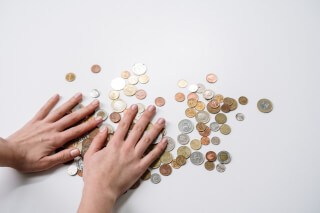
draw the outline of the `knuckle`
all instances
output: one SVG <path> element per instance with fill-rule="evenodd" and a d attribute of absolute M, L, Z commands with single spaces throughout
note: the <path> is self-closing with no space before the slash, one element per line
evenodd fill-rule
<path fill-rule="evenodd" d="M 152 137 L 148 134 L 144 136 L 143 141 L 145 143 L 149 144 L 153 141 L 153 137 Z"/>
<path fill-rule="evenodd" d="M 136 131 L 139 132 L 139 133 L 144 131 L 144 128 L 140 125 L 136 125 L 135 128 Z"/>

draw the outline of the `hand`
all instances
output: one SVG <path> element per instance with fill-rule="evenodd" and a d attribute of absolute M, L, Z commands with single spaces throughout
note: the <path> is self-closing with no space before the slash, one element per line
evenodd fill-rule
<path fill-rule="evenodd" d="M 94 100 L 91 104 L 68 115 L 65 114 L 79 103 L 82 99 L 81 93 L 78 93 L 68 101 L 53 111 L 50 112 L 59 100 L 59 95 L 53 96 L 40 110 L 31 121 L 28 122 L 25 126 L 9 137 L 3 142 L 8 148 L 6 152 L 9 159 L 6 160 L 9 166 L 14 168 L 22 172 L 35 172 L 48 169 L 58 164 L 72 160 L 76 156 L 80 155 L 80 151 L 76 148 L 66 149 L 55 154 L 51 155 L 51 153 L 69 141 L 84 134 L 98 125 L 103 120 L 99 117 L 73 127 L 72 126 L 85 117 L 94 112 L 99 105 L 99 100 Z"/>
<path fill-rule="evenodd" d="M 82 200 L 79 208 L 79 212 L 110 212 L 116 199 L 128 189 L 137 181 L 150 165 L 153 162 L 157 159 L 166 148 L 167 142 L 165 138 L 150 152 L 144 156 L 143 155 L 149 146 L 159 134 L 164 127 L 165 123 L 164 119 L 160 118 L 148 132 L 143 136 L 144 131 L 155 112 L 155 106 L 149 106 L 125 140 L 131 123 L 135 117 L 137 110 L 137 105 L 132 105 L 126 112 L 114 135 L 105 148 L 101 149 L 107 137 L 107 130 L 101 128 L 100 132 L 94 139 L 84 157 L 84 170 L 83 174 L 84 188 Z"/>

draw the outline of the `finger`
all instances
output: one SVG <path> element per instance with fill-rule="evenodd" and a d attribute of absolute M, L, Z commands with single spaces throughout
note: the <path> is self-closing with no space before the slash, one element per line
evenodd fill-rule
<path fill-rule="evenodd" d="M 135 149 L 139 156 L 142 156 L 143 154 L 152 142 L 157 138 L 161 131 L 164 127 L 165 124 L 165 120 L 162 118 L 160 118 L 155 124 L 140 140 L 137 144 Z"/>
<path fill-rule="evenodd" d="M 76 111 L 66 116 L 65 116 L 58 121 L 57 120 L 56 124 L 58 131 L 62 131 L 75 124 L 87 116 L 91 114 L 97 109 L 99 105 L 99 101 L 98 100 L 94 100 L 92 103 L 87 106 Z"/>
<path fill-rule="evenodd" d="M 66 102 L 59 107 L 47 116 L 46 120 L 49 122 L 54 122 L 60 119 L 61 118 L 76 105 L 79 103 L 82 98 L 82 94 L 80 93 L 78 93 L 76 94 Z"/>
<path fill-rule="evenodd" d="M 56 144 L 58 147 L 63 145 L 69 141 L 70 141 L 75 138 L 79 137 L 96 127 L 96 126 L 102 122 L 102 117 L 100 116 L 93 118 L 87 121 L 76 126 L 59 133 L 60 138 L 62 138 L 62 140 L 60 141 L 56 141 Z"/>
<path fill-rule="evenodd" d="M 135 146 L 137 142 L 140 138 L 144 132 L 147 126 L 154 115 L 155 113 L 155 106 L 152 105 L 151 104 L 143 114 L 139 120 L 135 125 L 128 137 L 127 141 L 126 141 L 129 146 Z"/>
<path fill-rule="evenodd" d="M 130 126 L 132 122 L 136 115 L 137 111 L 138 108 L 136 104 L 133 104 L 126 112 L 124 115 L 117 128 L 117 131 L 115 131 L 114 137 L 120 139 L 118 140 L 113 140 L 116 141 L 122 141 L 125 137 L 126 136 Z"/>
<path fill-rule="evenodd" d="M 49 113 L 52 109 L 57 103 L 59 100 L 59 95 L 57 94 L 55 95 L 49 99 L 46 103 L 36 114 L 33 119 L 34 120 L 41 120 L 45 118 Z"/>
<path fill-rule="evenodd" d="M 140 164 L 141 162 L 141 167 L 147 169 L 156 159 L 160 157 L 160 156 L 164 151 L 167 145 L 167 139 L 165 138 L 163 138 L 156 146 L 153 150 L 141 159 Z"/>
<path fill-rule="evenodd" d="M 90 145 L 90 146 L 85 155 L 86 159 L 87 158 L 91 156 L 95 153 L 99 151 L 103 146 L 107 138 L 108 134 L 108 130 L 106 126 L 100 127 L 99 134 L 95 136 L 95 137 Z"/>
<path fill-rule="evenodd" d="M 67 162 L 71 160 L 80 155 L 80 153 L 79 149 L 75 148 L 69 148 L 71 149 L 66 149 L 61 151 L 57 153 L 43 158 L 42 160 L 44 164 L 44 169 L 48 169 L 56 165 Z"/>

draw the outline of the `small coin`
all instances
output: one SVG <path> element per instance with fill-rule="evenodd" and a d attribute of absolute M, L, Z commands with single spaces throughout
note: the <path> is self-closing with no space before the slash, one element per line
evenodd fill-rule
<path fill-rule="evenodd" d="M 200 83 L 196 84 L 198 85 L 198 88 L 197 93 L 202 94 L 205 90 L 206 89 L 204 85 Z"/>
<path fill-rule="evenodd" d="M 109 92 L 109 97 L 111 100 L 115 100 L 119 98 L 120 94 L 120 92 L 115 90 L 113 90 Z"/>
<path fill-rule="evenodd" d="M 190 85 L 189 85 L 188 89 L 190 92 L 194 92 L 195 93 L 198 89 L 198 85 L 196 84 L 192 84 Z"/>
<path fill-rule="evenodd" d="M 225 165 L 221 164 L 219 164 L 216 166 L 216 170 L 221 173 L 225 172 L 226 168 Z"/>
<path fill-rule="evenodd" d="M 225 112 L 223 113 L 228 113 L 230 110 L 230 106 L 229 105 L 224 103 L 221 107 L 221 111 Z"/>
<path fill-rule="evenodd" d="M 90 95 L 92 98 L 98 98 L 100 96 L 100 92 L 96 89 L 92 89 L 94 90 L 91 90 Z"/>
<path fill-rule="evenodd" d="M 81 177 L 83 176 L 83 172 L 82 171 L 78 169 L 77 171 L 77 175 Z"/>
<path fill-rule="evenodd" d="M 186 164 L 186 158 L 182 155 L 178 155 L 176 159 L 177 164 L 181 167 L 182 166 Z"/>
<path fill-rule="evenodd" d="M 128 83 L 132 85 L 135 85 L 139 82 L 139 78 L 136 76 L 130 76 L 128 79 Z"/>
<path fill-rule="evenodd" d="M 227 97 L 225 99 L 224 97 L 223 103 L 228 104 L 230 107 L 233 103 L 233 102 L 231 98 Z"/>
<path fill-rule="evenodd" d="M 126 109 L 127 105 L 126 102 L 121 99 L 115 99 L 117 100 L 113 100 L 111 104 L 111 106 L 113 110 L 113 111 L 118 112 L 122 112 Z"/>
<path fill-rule="evenodd" d="M 243 96 L 241 96 L 241 98 L 240 96 L 238 100 L 241 105 L 245 105 L 249 102 L 248 101 L 247 97 Z"/>
<path fill-rule="evenodd" d="M 216 136 L 215 136 L 211 138 L 211 143 L 214 145 L 219 145 L 220 143 L 220 138 Z"/>
<path fill-rule="evenodd" d="M 178 125 L 178 127 L 181 133 L 189 133 L 193 131 L 194 130 L 194 126 L 192 122 L 191 121 L 187 119 L 184 119 L 180 121 Z"/>
<path fill-rule="evenodd" d="M 178 155 L 183 155 L 186 159 L 190 157 L 191 153 L 190 147 L 189 149 L 187 146 L 180 146 L 177 150 L 177 155 L 180 156 Z"/>
<path fill-rule="evenodd" d="M 223 95 L 219 94 L 218 94 L 213 98 L 219 101 L 219 103 L 223 103 L 224 97 Z"/>
<path fill-rule="evenodd" d="M 210 143 L 210 139 L 207 137 L 205 136 L 201 138 L 201 144 L 204 145 L 208 145 Z"/>
<path fill-rule="evenodd" d="M 201 132 L 206 130 L 207 126 L 202 122 L 198 122 L 196 126 L 196 129 Z"/>
<path fill-rule="evenodd" d="M 214 90 L 208 89 L 206 89 L 203 93 L 203 97 L 207 100 L 209 100 L 213 98 L 215 94 L 213 91 Z"/>
<path fill-rule="evenodd" d="M 239 121 L 243 121 L 245 118 L 244 114 L 242 113 L 237 113 L 236 115 L 236 119 Z"/>
<path fill-rule="evenodd" d="M 155 173 L 151 175 L 151 182 L 155 184 L 157 184 L 161 182 L 161 176 L 159 174 Z"/>
<path fill-rule="evenodd" d="M 206 154 L 206 158 L 208 161 L 212 161 L 212 162 L 216 161 L 217 157 L 216 153 L 213 151 L 208 151 Z"/>
<path fill-rule="evenodd" d="M 101 71 L 101 67 L 98 65 L 96 64 L 91 67 L 91 71 L 94 73 L 99 73 Z"/>
<path fill-rule="evenodd" d="M 112 112 L 110 115 L 110 120 L 115 123 L 118 123 L 121 119 L 121 115 L 117 112 Z"/>
<path fill-rule="evenodd" d="M 162 137 L 167 139 L 167 145 L 165 151 L 169 152 L 173 150 L 175 147 L 175 143 L 174 139 L 168 136 L 166 136 Z"/>
<path fill-rule="evenodd" d="M 134 85 L 129 84 L 125 86 L 123 90 L 124 94 L 127 96 L 132 96 L 136 93 L 137 89 L 136 91 L 136 86 Z"/>
<path fill-rule="evenodd" d="M 187 87 L 188 84 L 187 81 L 183 80 L 179 80 L 177 84 L 178 84 L 178 87 L 183 88 Z"/>
<path fill-rule="evenodd" d="M 77 174 L 78 169 L 76 165 L 73 164 L 69 166 L 67 170 L 68 174 L 71 176 L 73 176 Z"/>
<path fill-rule="evenodd" d="M 222 164 L 227 164 L 231 162 L 231 158 L 230 154 L 226 151 L 222 151 L 218 153 L 218 161 Z"/>
<path fill-rule="evenodd" d="M 186 134 L 181 134 L 177 136 L 177 139 L 178 143 L 182 144 L 180 145 L 185 145 L 189 143 L 190 139 L 188 135 Z"/>
<path fill-rule="evenodd" d="M 151 173 L 149 169 L 147 169 L 141 177 L 142 180 L 146 180 L 150 179 L 151 175 Z"/>
<path fill-rule="evenodd" d="M 69 82 L 71 82 L 75 80 L 76 76 L 74 73 L 67 73 L 65 77 L 65 79 Z"/>
<path fill-rule="evenodd" d="M 177 164 L 176 159 L 175 159 L 171 162 L 171 166 L 176 169 L 179 169 L 180 167 L 181 166 Z"/>
<path fill-rule="evenodd" d="M 226 115 L 222 114 L 223 113 L 218 113 L 215 117 L 215 119 L 218 124 L 222 124 L 226 123 L 227 119 Z M 221 130 L 221 127 L 220 128 Z"/>
<path fill-rule="evenodd" d="M 230 107 L 230 111 L 235 111 L 233 110 L 237 109 L 238 104 L 236 100 L 232 98 L 233 99 L 231 99 L 233 103 L 232 104 Z"/>
<path fill-rule="evenodd" d="M 210 100 L 209 104 L 212 108 L 216 108 L 220 106 L 220 104 L 218 100 L 217 99 L 213 99 L 211 100 Z"/>
<path fill-rule="evenodd" d="M 193 139 L 190 143 L 190 147 L 195 150 L 199 150 L 200 149 L 202 145 L 200 140 L 196 139 Z"/>
<path fill-rule="evenodd" d="M 160 161 L 165 164 L 167 164 L 171 163 L 171 162 L 173 159 L 173 157 L 171 153 L 166 151 L 160 156 Z"/>
<path fill-rule="evenodd" d="M 204 110 L 205 106 L 205 103 L 201 101 L 198 101 L 195 107 L 196 110 L 200 111 Z"/>
<path fill-rule="evenodd" d="M 226 124 L 222 124 L 220 128 L 220 132 L 225 135 L 226 135 L 230 134 L 231 130 L 230 126 Z"/>
<path fill-rule="evenodd" d="M 157 97 L 155 100 L 155 104 L 159 107 L 161 107 L 165 105 L 165 99 L 162 97 Z"/>
<path fill-rule="evenodd" d="M 137 63 L 133 65 L 132 70 L 135 75 L 142 75 L 146 73 L 147 69 L 146 65 L 145 65 L 142 63 Z"/>
<path fill-rule="evenodd" d="M 160 167 L 161 163 L 160 158 L 156 159 L 150 166 L 151 168 L 156 169 Z"/>
<path fill-rule="evenodd" d="M 124 71 L 121 73 L 121 77 L 125 79 L 128 79 L 131 75 L 129 71 Z"/>
<path fill-rule="evenodd" d="M 195 117 L 198 123 L 199 122 L 208 123 L 210 120 L 210 116 L 208 112 L 204 111 L 200 111 L 196 113 Z"/>
<path fill-rule="evenodd" d="M 185 115 L 190 118 L 194 117 L 196 114 L 196 110 L 193 108 L 187 108 L 185 111 Z"/>
<path fill-rule="evenodd" d="M 218 114 L 216 113 L 220 112 L 220 106 L 219 106 L 216 108 L 212 108 L 208 102 L 207 107 L 208 112 L 210 112 L 212 114 Z"/>
<path fill-rule="evenodd" d="M 194 107 L 196 106 L 198 101 L 195 99 L 188 99 L 187 104 L 188 106 L 193 108 Z"/>
<path fill-rule="evenodd" d="M 210 171 L 214 170 L 215 166 L 214 162 L 208 161 L 206 161 L 204 165 L 206 170 Z"/>
<path fill-rule="evenodd" d="M 126 84 L 124 79 L 120 78 L 116 78 L 112 80 L 111 83 L 111 87 L 115 90 L 122 90 L 125 86 Z"/>
<path fill-rule="evenodd" d="M 191 163 L 193 163 L 195 165 L 201 165 L 204 161 L 204 157 L 202 153 L 197 151 L 196 151 L 192 153 L 191 152 L 190 159 Z"/>
<path fill-rule="evenodd" d="M 160 166 L 160 170 L 159 168 L 161 174 L 164 176 L 168 176 L 172 173 L 172 169 L 170 165 L 168 164 L 162 164 L 164 165 Z"/>
<path fill-rule="evenodd" d="M 189 93 L 187 97 L 188 101 L 190 99 L 195 99 L 197 102 L 199 98 L 199 96 L 195 93 Z"/>
<path fill-rule="evenodd" d="M 214 132 L 215 132 L 219 131 L 220 127 L 220 125 L 216 122 L 212 122 L 210 125 L 210 129 Z"/>
<path fill-rule="evenodd" d="M 145 99 L 146 95 L 147 95 L 145 90 L 141 89 L 140 89 L 136 91 L 135 95 L 137 99 L 141 100 Z"/>
<path fill-rule="evenodd" d="M 96 111 L 94 115 L 94 117 L 98 117 L 98 116 L 102 117 L 102 120 L 105 121 L 108 117 L 108 116 L 107 112 L 101 109 L 97 111 Z"/>
<path fill-rule="evenodd" d="M 267 113 L 271 112 L 273 108 L 273 106 L 271 101 L 267 99 L 260 99 L 257 104 L 257 106 L 260 112 Z"/>
<path fill-rule="evenodd" d="M 206 76 L 206 80 L 210 83 L 215 83 L 217 80 L 217 76 L 214 74 L 211 73 Z"/>
<path fill-rule="evenodd" d="M 199 132 L 200 135 L 204 137 L 205 137 L 209 136 L 211 132 L 210 128 L 206 126 L 206 127 L 205 131 Z"/>
<path fill-rule="evenodd" d="M 147 75 L 143 74 L 144 75 L 140 75 L 138 79 L 140 83 L 145 84 L 149 82 L 149 77 Z"/>
<path fill-rule="evenodd" d="M 183 93 L 179 92 L 180 93 L 176 93 L 175 98 L 175 100 L 179 102 L 183 102 L 185 99 L 185 95 Z"/>

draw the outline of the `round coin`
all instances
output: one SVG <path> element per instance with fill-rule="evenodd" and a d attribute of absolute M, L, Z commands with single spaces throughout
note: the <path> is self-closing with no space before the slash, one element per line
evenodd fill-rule
<path fill-rule="evenodd" d="M 210 171 L 214 170 L 215 166 L 214 162 L 208 161 L 206 161 L 204 165 L 206 170 Z"/>
<path fill-rule="evenodd" d="M 218 100 L 217 99 L 213 99 L 211 100 L 210 100 L 209 104 L 212 108 L 216 108 L 220 106 L 220 104 Z"/>
<path fill-rule="evenodd" d="M 232 105 L 230 107 L 230 111 L 235 111 L 233 110 L 237 109 L 238 104 L 236 100 L 232 98 L 231 101 L 232 99 Z"/>
<path fill-rule="evenodd" d="M 115 90 L 113 90 L 109 92 L 109 97 L 111 100 L 115 100 L 119 98 L 120 94 L 120 92 Z"/>
<path fill-rule="evenodd" d="M 185 145 L 189 143 L 190 139 L 188 135 L 186 134 L 181 134 L 177 136 L 177 139 L 178 143 L 182 144 L 180 145 Z"/>
<path fill-rule="evenodd" d="M 217 80 L 217 76 L 214 74 L 211 73 L 206 76 L 206 80 L 210 83 L 215 83 Z"/>
<path fill-rule="evenodd" d="M 206 130 L 207 126 L 202 122 L 199 122 L 198 124 L 197 122 L 196 129 L 201 132 Z"/>
<path fill-rule="evenodd" d="M 161 107 L 165 105 L 165 99 L 162 97 L 157 97 L 155 100 L 155 104 L 159 107 Z"/>
<path fill-rule="evenodd" d="M 150 179 L 151 175 L 151 173 L 149 169 L 147 169 L 141 177 L 142 180 L 146 180 Z"/>
<path fill-rule="evenodd" d="M 131 75 L 129 71 L 124 71 L 121 73 L 121 77 L 125 79 L 128 79 L 130 76 Z"/>
<path fill-rule="evenodd" d="M 130 76 L 128 79 L 128 83 L 132 85 L 134 85 L 138 83 L 139 79 L 137 76 Z"/>
<path fill-rule="evenodd" d="M 110 115 L 110 120 L 115 123 L 118 123 L 121 119 L 121 115 L 117 112 L 112 112 Z"/>
<path fill-rule="evenodd" d="M 200 135 L 204 137 L 205 137 L 209 136 L 211 132 L 210 128 L 206 126 L 206 127 L 205 131 L 199 132 Z"/>
<path fill-rule="evenodd" d="M 94 117 L 98 117 L 98 116 L 102 117 L 102 120 L 105 121 L 108 117 L 108 116 L 107 112 L 101 109 L 97 111 L 96 111 L 94 115 Z"/>
<path fill-rule="evenodd" d="M 179 80 L 177 84 L 178 84 L 178 87 L 183 88 L 184 88 L 188 85 L 187 81 L 183 80 Z"/>
<path fill-rule="evenodd" d="M 168 176 L 172 173 L 172 169 L 170 165 L 168 164 L 162 164 L 164 165 L 160 166 L 160 170 L 159 168 L 161 174 L 164 176 Z"/>
<path fill-rule="evenodd" d="M 111 104 L 111 106 L 113 110 L 113 111 L 118 112 L 122 112 L 126 109 L 127 105 L 126 102 L 121 99 L 115 99 L 117 100 L 113 100 Z"/>
<path fill-rule="evenodd" d="M 211 143 L 214 145 L 219 145 L 220 143 L 220 138 L 216 136 L 215 136 L 211 138 Z"/>
<path fill-rule="evenodd" d="M 190 147 L 189 149 L 187 146 L 180 146 L 177 151 L 177 155 L 183 155 L 186 159 L 190 157 L 191 153 Z"/>
<path fill-rule="evenodd" d="M 198 89 L 198 85 L 196 84 L 191 84 L 190 86 L 189 84 L 188 90 L 191 92 L 196 92 Z"/>
<path fill-rule="evenodd" d="M 91 69 L 92 73 L 99 73 L 101 71 L 101 67 L 98 65 L 96 64 L 92 66 Z"/>
<path fill-rule="evenodd" d="M 190 118 L 194 117 L 196 114 L 196 110 L 193 108 L 187 108 L 185 111 L 185 115 Z"/>
<path fill-rule="evenodd" d="M 174 139 L 168 136 L 166 136 L 162 137 L 167 139 L 167 145 L 165 151 L 169 152 L 173 150 L 175 147 L 175 143 Z"/>
<path fill-rule="evenodd" d="M 273 108 L 272 102 L 270 100 L 266 99 L 262 99 L 258 101 L 257 106 L 260 112 L 267 113 L 271 112 Z"/>
<path fill-rule="evenodd" d="M 196 110 L 200 111 L 204 110 L 205 106 L 205 103 L 201 101 L 198 101 L 195 107 Z"/>
<path fill-rule="evenodd" d="M 124 94 L 127 96 L 133 96 L 136 92 L 136 86 L 134 85 L 129 84 L 125 86 L 123 90 Z"/>
<path fill-rule="evenodd" d="M 222 124 L 226 123 L 227 119 L 226 115 L 222 114 L 223 113 L 218 113 L 215 117 L 215 119 L 218 124 Z M 220 128 L 221 130 L 221 127 Z"/>
<path fill-rule="evenodd" d="M 218 161 L 222 164 L 227 164 L 231 162 L 231 158 L 230 154 L 226 151 L 222 151 L 218 153 Z"/>
<path fill-rule="evenodd" d="M 76 165 L 73 164 L 69 166 L 67 170 L 68 174 L 71 176 L 73 176 L 77 174 L 78 169 Z"/>
<path fill-rule="evenodd" d="M 201 165 L 204 161 L 204 157 L 202 153 L 197 151 L 192 153 L 191 152 L 190 159 L 191 163 L 195 165 Z"/>
<path fill-rule="evenodd" d="M 190 120 L 186 119 L 181 120 L 178 124 L 178 127 L 181 133 L 188 133 L 192 132 L 194 128 L 193 124 Z"/>
<path fill-rule="evenodd" d="M 206 154 L 206 158 L 208 161 L 212 161 L 212 162 L 216 161 L 217 157 L 216 153 L 213 151 L 208 151 Z"/>
<path fill-rule="evenodd" d="M 230 107 L 233 103 L 233 102 L 231 98 L 227 97 L 225 99 L 224 97 L 223 103 L 228 104 Z"/>
<path fill-rule="evenodd" d="M 180 167 L 181 166 L 177 164 L 176 159 L 175 159 L 171 162 L 171 166 L 176 169 L 179 169 Z"/>
<path fill-rule="evenodd" d="M 214 90 L 208 89 L 206 89 L 203 93 L 203 97 L 207 100 L 209 100 L 213 98 L 215 94 L 213 91 Z"/>
<path fill-rule="evenodd" d="M 140 89 L 136 91 L 135 95 L 137 99 L 141 100 L 145 99 L 146 95 L 146 91 L 142 89 Z"/>
<path fill-rule="evenodd" d="M 65 79 L 69 82 L 71 82 L 75 80 L 76 76 L 74 73 L 67 73 L 65 77 Z"/>
<path fill-rule="evenodd" d="M 140 83 L 145 84 L 149 82 L 149 77 L 147 75 L 143 74 L 144 75 L 140 75 L 138 79 Z"/>
<path fill-rule="evenodd" d="M 195 150 L 199 150 L 200 149 L 202 144 L 201 145 L 201 141 L 197 139 L 193 139 L 190 143 L 190 147 Z"/>
<path fill-rule="evenodd" d="M 189 93 L 187 97 L 188 101 L 190 99 L 195 99 L 197 102 L 199 98 L 199 96 L 195 93 Z"/>
<path fill-rule="evenodd" d="M 208 123 L 210 119 L 210 116 L 208 112 L 204 111 L 200 111 L 196 113 L 195 117 L 198 123 L 199 122 Z"/>
<path fill-rule="evenodd" d="M 182 155 L 178 155 L 176 159 L 177 164 L 180 166 L 182 166 L 186 164 L 186 158 Z"/>
<path fill-rule="evenodd" d="M 223 113 L 228 113 L 230 110 L 230 106 L 229 105 L 224 103 L 221 107 L 221 111 L 225 112 Z"/>
<path fill-rule="evenodd" d="M 175 96 L 175 100 L 179 102 L 183 102 L 185 99 L 185 95 L 183 93 L 179 92 L 180 93 L 176 93 Z"/>
<path fill-rule="evenodd" d="M 156 169 L 160 167 L 161 163 L 160 158 L 159 158 L 155 160 L 150 166 L 152 169 Z"/>
<path fill-rule="evenodd" d="M 126 84 L 124 79 L 120 78 L 116 78 L 112 80 L 111 83 L 111 87 L 115 90 L 122 90 L 125 86 Z"/>
<path fill-rule="evenodd" d="M 159 174 L 155 173 L 151 175 L 151 182 L 155 184 L 157 184 L 161 182 L 161 176 Z"/>
<path fill-rule="evenodd" d="M 220 94 L 218 94 L 213 98 L 219 101 L 219 103 L 222 103 L 224 99 L 224 96 Z"/>
<path fill-rule="evenodd" d="M 145 65 L 142 63 L 137 63 L 133 65 L 132 70 L 135 75 L 142 75 L 146 73 L 147 69 L 146 65 Z"/>
<path fill-rule="evenodd" d="M 220 128 L 220 132 L 225 135 L 226 135 L 230 134 L 231 130 L 230 126 L 226 124 L 222 124 Z"/>
<path fill-rule="evenodd" d="M 187 104 L 188 106 L 193 108 L 194 107 L 196 106 L 198 101 L 195 99 L 188 99 Z"/>
<path fill-rule="evenodd" d="M 173 157 L 171 153 L 166 151 L 160 156 L 160 161 L 165 164 L 167 164 L 171 163 L 171 162 L 173 159 Z"/>
<path fill-rule="evenodd" d="M 100 96 L 100 92 L 96 89 L 92 89 L 94 90 L 91 90 L 90 95 L 92 98 L 98 98 Z"/>
<path fill-rule="evenodd" d="M 243 121 L 245 118 L 244 114 L 242 113 L 237 113 L 236 115 L 236 119 L 239 121 Z"/>
<path fill-rule="evenodd" d="M 201 138 L 201 144 L 204 145 L 208 145 L 210 143 L 210 139 L 207 137 L 205 136 Z"/>
<path fill-rule="evenodd" d="M 219 164 L 216 166 L 216 170 L 221 173 L 225 172 L 226 168 L 225 165 L 221 164 Z"/>
<path fill-rule="evenodd" d="M 197 93 L 202 94 L 205 90 L 206 89 L 204 85 L 200 83 L 196 84 L 198 85 L 198 88 Z"/>
<path fill-rule="evenodd" d="M 220 125 L 216 122 L 212 122 L 210 125 L 210 129 L 214 132 L 215 132 L 219 131 L 220 127 Z"/>
<path fill-rule="evenodd" d="M 241 98 L 240 96 L 238 100 L 241 105 L 246 105 L 248 103 L 248 99 L 244 96 L 241 96 Z"/>
<path fill-rule="evenodd" d="M 207 107 L 208 112 L 210 112 L 212 114 L 218 114 L 216 113 L 220 112 L 220 106 L 219 106 L 216 108 L 212 108 L 208 102 Z"/>

